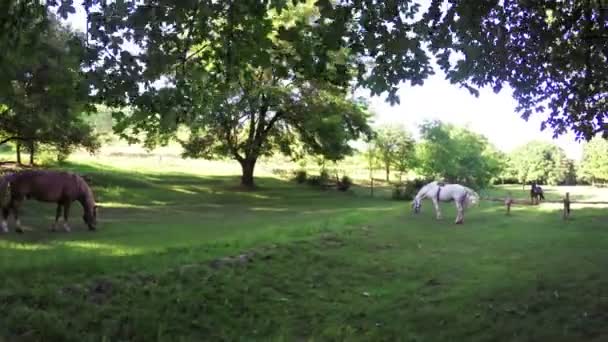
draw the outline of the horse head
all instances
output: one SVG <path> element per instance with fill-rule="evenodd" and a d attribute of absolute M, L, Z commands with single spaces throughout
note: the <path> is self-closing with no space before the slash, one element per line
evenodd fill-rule
<path fill-rule="evenodd" d="M 412 204 L 412 208 L 415 214 L 421 213 L 420 212 L 421 204 L 421 200 L 417 197 L 413 200 Z"/>
<path fill-rule="evenodd" d="M 97 205 L 93 205 L 92 210 L 91 208 L 87 208 L 84 212 L 83 219 L 85 223 L 89 228 L 91 230 L 95 230 L 97 225 L 97 210 L 98 206 Z"/>
<path fill-rule="evenodd" d="M 98 207 L 95 202 L 94 196 L 92 190 L 83 178 L 79 177 L 80 188 L 81 194 L 81 203 L 84 209 L 83 220 L 90 230 L 95 230 L 97 226 L 97 211 Z"/>

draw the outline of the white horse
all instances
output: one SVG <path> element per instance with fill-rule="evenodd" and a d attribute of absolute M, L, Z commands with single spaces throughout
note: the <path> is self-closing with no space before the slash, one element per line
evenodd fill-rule
<path fill-rule="evenodd" d="M 458 212 L 455 223 L 458 224 L 462 224 L 464 220 L 464 209 L 469 206 L 479 202 L 479 196 L 476 192 L 469 188 L 458 184 L 445 184 L 434 181 L 427 184 L 420 189 L 413 201 L 412 206 L 416 214 L 420 212 L 421 205 L 421 201 L 426 198 L 430 198 L 434 204 L 437 220 L 443 219 L 441 213 L 439 206 L 439 202 L 447 202 L 454 201 Z"/>

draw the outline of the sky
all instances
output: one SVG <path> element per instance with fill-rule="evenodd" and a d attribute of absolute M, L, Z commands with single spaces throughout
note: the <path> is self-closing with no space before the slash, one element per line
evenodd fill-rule
<path fill-rule="evenodd" d="M 480 90 L 480 96 L 476 97 L 457 85 L 452 85 L 445 79 L 445 75 L 437 66 L 433 64 L 436 74 L 427 78 L 422 86 L 411 86 L 405 83 L 399 87 L 400 104 L 392 106 L 385 100 L 385 95 L 370 97 L 368 92 L 362 92 L 370 101 L 370 109 L 377 115 L 374 119 L 375 124 L 393 123 L 406 125 L 416 136 L 418 132 L 418 125 L 426 120 L 435 119 L 461 126 L 465 126 L 473 131 L 483 134 L 499 149 L 508 152 L 532 140 L 540 140 L 552 142 L 564 149 L 569 158 L 580 160 L 582 153 L 582 144 L 575 141 L 573 134 L 563 135 L 556 139 L 552 139 L 552 132 L 550 128 L 544 131 L 540 131 L 540 125 L 545 113 L 535 113 L 527 122 L 515 112 L 516 102 L 511 96 L 511 90 L 505 86 L 500 93 L 496 94 L 489 88 Z M 84 31 L 86 26 L 86 16 L 82 7 L 77 5 L 77 11 L 75 15 L 69 17 L 68 21 L 71 26 L 77 30 Z"/>

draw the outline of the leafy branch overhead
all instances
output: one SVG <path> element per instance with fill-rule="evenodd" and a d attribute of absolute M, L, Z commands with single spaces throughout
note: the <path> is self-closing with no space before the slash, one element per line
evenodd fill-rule
<path fill-rule="evenodd" d="M 288 64 L 277 64 L 273 72 L 293 72 L 305 78 L 319 79 L 333 65 L 342 82 L 354 77 L 357 85 L 370 89 L 373 95 L 387 93 L 391 103 L 398 102 L 397 86 L 405 81 L 420 85 L 432 72 L 425 44 L 436 58 L 451 82 L 462 85 L 476 94 L 480 87 L 490 86 L 497 92 L 509 85 L 522 116 L 543 115 L 543 128 L 551 127 L 557 136 L 571 129 L 579 138 L 589 140 L 596 134 L 608 135 L 605 121 L 608 111 L 608 6 L 597 0 L 567 1 L 501 1 L 431 0 L 430 5 L 418 0 L 370 1 L 292 0 L 236 1 L 189 0 L 169 3 L 159 0 L 150 0 L 141 5 L 130 2 L 109 3 L 101 0 L 87 0 L 83 2 L 89 14 L 89 32 L 97 67 L 108 74 L 90 78 L 100 91 L 98 95 L 112 105 L 124 104 L 138 95 L 138 83 L 150 84 L 164 74 L 186 70 L 189 62 L 216 59 L 217 66 L 233 77 L 239 73 L 234 62 L 242 59 L 255 60 L 257 65 L 273 65 L 267 51 L 271 44 L 271 11 L 290 18 L 292 26 L 279 29 L 280 39 L 293 45 L 292 53 L 283 57 Z M 345 49 L 354 60 L 352 69 L 331 61 L 330 54 Z M 314 15 L 303 20 L 282 13 L 296 5 L 314 9 Z M 61 14 L 69 15 L 72 1 L 47 1 L 49 7 L 61 5 Z M 124 49 L 125 42 L 146 47 L 145 54 L 135 54 Z M 7 11 L 17 12 L 19 1 L 6 1 Z M 16 17 L 8 27 L 23 27 L 26 21 Z M 25 18 L 36 16 L 22 8 Z M 179 83 L 175 85 L 182 90 L 187 83 Z"/>

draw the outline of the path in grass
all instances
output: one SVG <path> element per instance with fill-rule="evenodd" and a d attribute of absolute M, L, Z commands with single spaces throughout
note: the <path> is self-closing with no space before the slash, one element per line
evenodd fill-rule
<path fill-rule="evenodd" d="M 517 340 L 605 340 L 608 303 L 608 282 L 603 273 L 608 260 L 606 212 L 598 209 L 579 209 L 571 222 L 563 223 L 558 212 L 531 207 L 517 207 L 510 218 L 505 216 L 501 206 L 485 203 L 467 213 L 465 226 L 453 226 L 453 206 L 444 206 L 446 220 L 437 222 L 428 203 L 420 216 L 412 216 L 407 204 L 331 192 L 324 193 L 270 179 L 261 180 L 262 191 L 240 192 L 231 188 L 236 178 L 143 172 L 139 174 L 74 166 L 93 175 L 101 202 L 105 204 L 100 232 L 88 233 L 82 226 L 73 234 L 50 234 L 43 230 L 53 213 L 53 207 L 29 203 L 23 220 L 34 229 L 21 237 L 14 234 L 0 239 L 0 269 L 3 275 L 0 297 L 0 335 L 10 340 L 167 340 L 299 340 L 313 337 L 317 340 L 424 340 L 508 341 Z M 228 255 L 242 256 L 234 261 L 220 258 Z"/>

